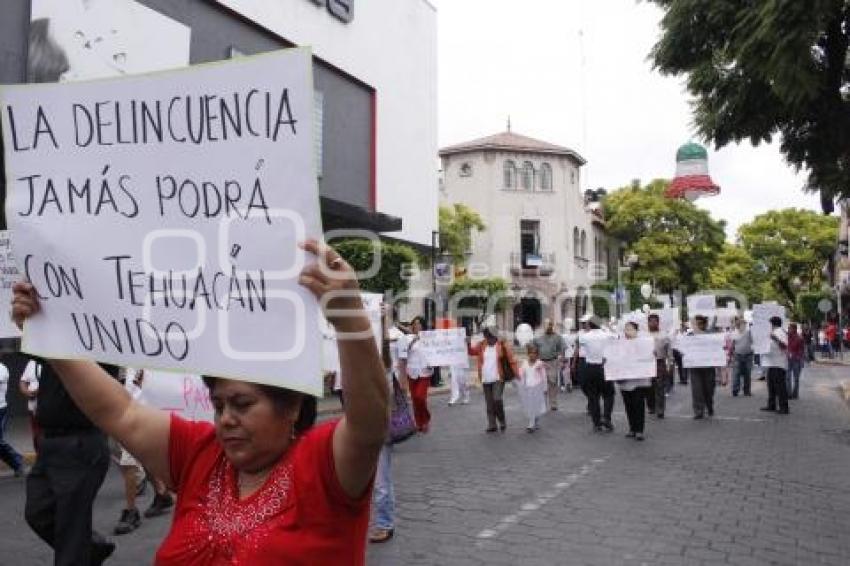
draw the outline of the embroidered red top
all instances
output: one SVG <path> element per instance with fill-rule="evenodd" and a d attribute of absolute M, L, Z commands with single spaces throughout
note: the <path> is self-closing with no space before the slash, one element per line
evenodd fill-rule
<path fill-rule="evenodd" d="M 314 427 L 295 441 L 258 491 L 243 500 L 239 500 L 235 473 L 216 438 L 212 424 L 191 422 L 176 416 L 171 416 L 169 453 L 171 473 L 178 497 L 171 529 L 156 554 L 156 564 L 160 566 L 277 565 L 363 565 L 365 561 L 365 545 L 369 516 L 370 489 L 358 500 L 348 498 L 338 481 L 333 462 L 332 439 L 337 420 Z"/>

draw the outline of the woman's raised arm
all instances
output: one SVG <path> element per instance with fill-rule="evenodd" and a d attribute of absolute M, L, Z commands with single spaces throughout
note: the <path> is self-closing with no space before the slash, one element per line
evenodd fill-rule
<path fill-rule="evenodd" d="M 344 415 L 334 433 L 333 450 L 336 473 L 342 487 L 351 498 L 358 498 L 366 490 L 375 472 L 378 455 L 386 438 L 389 414 L 389 395 L 385 371 L 376 346 L 369 319 L 363 309 L 358 286 L 353 270 L 333 249 L 310 240 L 303 247 L 317 256 L 320 263 L 304 269 L 299 282 L 315 294 L 325 310 L 326 317 L 334 326 L 337 332 L 342 388 L 344 396 Z"/>
<path fill-rule="evenodd" d="M 157 477 L 171 485 L 170 469 L 168 456 L 170 421 L 169 415 L 163 411 L 145 406 L 133 401 L 125 389 L 96 363 L 86 361 L 50 360 L 49 362 L 78 407 L 95 425 L 120 443 Z M 22 329 L 24 320 L 38 312 L 39 308 L 37 296 L 32 285 L 25 282 L 18 282 L 13 288 L 13 318 Z"/>

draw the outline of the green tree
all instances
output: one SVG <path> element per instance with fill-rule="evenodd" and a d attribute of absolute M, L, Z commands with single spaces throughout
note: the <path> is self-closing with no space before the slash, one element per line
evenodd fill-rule
<path fill-rule="evenodd" d="M 850 36 L 850 1 L 841 0 L 780 1 L 684 0 L 649 0 L 664 10 L 661 37 L 650 54 L 655 68 L 667 75 L 687 75 L 687 89 L 693 96 L 695 124 L 700 134 L 718 147 L 748 139 L 755 145 L 780 135 L 782 152 L 790 164 L 810 171 L 808 186 L 811 190 L 820 190 L 825 197 L 850 196 L 850 60 L 847 56 Z"/>
<path fill-rule="evenodd" d="M 709 271 L 722 249 L 725 239 L 724 222 L 712 219 L 708 212 L 698 208 L 687 200 L 666 198 L 663 193 L 670 181 L 656 180 L 643 188 L 637 182 L 611 193 L 603 202 L 609 233 L 625 245 L 626 254 L 634 253 L 638 255 L 639 263 L 627 277 L 629 282 L 652 281 L 656 289 L 668 293 L 681 288 L 690 293 L 706 286 L 709 279 Z"/>
<path fill-rule="evenodd" d="M 466 253 L 471 249 L 472 231 L 484 231 L 486 227 L 480 215 L 473 209 L 463 204 L 456 203 L 452 206 L 440 206 L 439 213 L 440 248 L 449 253 L 455 265 L 462 265 L 465 261 Z"/>
<path fill-rule="evenodd" d="M 448 290 L 450 298 L 457 299 L 458 308 L 479 310 L 483 312 L 492 297 L 501 296 L 493 305 L 495 311 L 501 312 L 510 304 L 510 300 L 506 293 L 508 289 L 508 284 L 506 280 L 500 277 L 482 278 L 473 278 L 466 277 L 454 280 Z M 461 293 L 465 296 L 458 297 Z"/>
<path fill-rule="evenodd" d="M 792 309 L 797 308 L 797 295 L 802 288 L 819 289 L 823 283 L 822 268 L 834 251 L 837 238 L 838 218 L 820 215 L 812 211 L 791 208 L 771 211 L 756 217 L 749 223 L 743 225 L 739 228 L 738 237 L 741 245 L 755 262 L 759 262 L 765 271 L 762 276 L 776 294 L 780 302 Z"/>
<path fill-rule="evenodd" d="M 377 272 L 374 276 L 359 280 L 361 290 L 377 293 L 384 293 L 390 290 L 396 295 L 406 292 L 409 287 L 409 279 L 404 275 L 410 273 L 412 268 L 423 265 L 423 258 L 410 246 L 398 243 L 355 238 L 340 240 L 332 243 L 332 247 L 359 273 L 366 273 L 376 260 L 376 254 L 381 254 Z"/>
<path fill-rule="evenodd" d="M 749 254 L 743 247 L 735 244 L 725 243 L 722 251 L 718 257 L 716 263 L 709 269 L 709 285 L 711 289 L 718 290 L 732 289 L 741 293 L 747 298 L 749 305 L 762 302 L 765 295 L 765 277 L 761 267 Z"/>

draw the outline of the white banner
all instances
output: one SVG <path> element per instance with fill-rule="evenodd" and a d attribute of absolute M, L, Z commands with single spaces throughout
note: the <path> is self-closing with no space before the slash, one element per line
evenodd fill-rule
<path fill-rule="evenodd" d="M 724 349 L 725 343 L 725 333 L 710 333 L 708 334 L 684 335 L 677 337 L 675 347 L 683 354 L 683 368 L 719 367 L 727 366 L 727 354 Z"/>
<path fill-rule="evenodd" d="M 637 338 L 612 340 L 605 346 L 605 381 L 610 381 L 653 378 L 658 374 L 654 352 L 654 338 L 641 336 Z"/>
<path fill-rule="evenodd" d="M 210 400 L 208 389 L 198 375 L 182 373 L 175 373 L 152 370 L 144 370 L 141 400 L 147 405 L 173 413 L 189 420 L 212 422 L 214 417 L 214 409 Z"/>
<path fill-rule="evenodd" d="M 467 368 L 469 364 L 465 328 L 448 329 L 425 331 L 421 331 L 419 335 L 422 350 L 429 366 L 436 367 L 447 366 L 461 368 Z"/>
<path fill-rule="evenodd" d="M 753 341 L 753 349 L 755 354 L 767 354 L 770 349 L 770 336 L 772 331 L 772 327 L 770 323 L 770 318 L 777 316 L 782 319 L 782 326 L 786 327 L 786 314 L 785 307 L 774 303 L 767 303 L 753 305 L 752 316 L 752 326 L 751 330 Z"/>
<path fill-rule="evenodd" d="M 297 283 L 299 273 L 309 258 L 295 243 L 322 235 L 313 153 L 311 53 L 308 49 L 292 49 L 174 71 L 86 82 L 5 86 L 0 89 L 7 180 L 7 219 L 16 243 L 16 258 L 42 298 L 42 312 L 26 323 L 22 350 L 47 357 L 86 358 L 123 366 L 173 369 L 283 386 L 320 396 L 322 391 L 317 302 L 309 291 Z"/>
<path fill-rule="evenodd" d="M 11 319 L 12 285 L 21 279 L 12 249 L 11 235 L 8 230 L 0 230 L 0 338 L 15 338 L 20 337 L 21 333 Z"/>

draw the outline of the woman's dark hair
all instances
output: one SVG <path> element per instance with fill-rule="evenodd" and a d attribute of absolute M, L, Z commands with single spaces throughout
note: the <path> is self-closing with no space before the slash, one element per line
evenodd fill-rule
<path fill-rule="evenodd" d="M 414 323 L 418 321 L 420 324 L 422 330 L 428 330 L 428 326 L 426 321 L 424 317 L 420 316 L 415 316 L 410 322 L 410 326 L 412 327 Z"/>
<path fill-rule="evenodd" d="M 59 81 L 60 76 L 69 70 L 69 62 L 64 50 L 49 36 L 49 19 L 41 18 L 32 21 L 30 25 L 28 65 L 28 81 L 35 83 L 50 83 Z"/>
<path fill-rule="evenodd" d="M 630 321 L 625 323 L 625 327 L 631 327 L 635 330 L 639 330 L 639 326 L 636 322 L 632 321 Z"/>
<path fill-rule="evenodd" d="M 307 431 L 315 424 L 317 416 L 317 398 L 313 396 L 294 391 L 289 389 L 263 384 L 254 384 L 266 395 L 272 400 L 276 410 L 282 414 L 296 401 L 300 402 L 299 413 L 293 427 L 296 434 L 301 434 Z M 218 378 L 205 375 L 201 378 L 211 394 Z"/>

